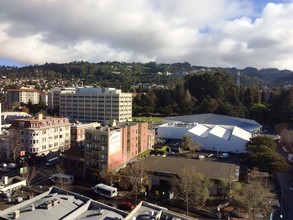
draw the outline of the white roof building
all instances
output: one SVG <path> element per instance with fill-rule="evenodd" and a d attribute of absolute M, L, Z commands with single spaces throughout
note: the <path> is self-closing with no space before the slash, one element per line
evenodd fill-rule
<path fill-rule="evenodd" d="M 166 123 L 158 127 L 157 133 L 160 137 L 168 139 L 182 139 L 184 135 L 188 135 L 192 137 L 193 140 L 201 144 L 201 148 L 204 150 L 217 151 L 224 152 L 245 153 L 246 151 L 245 146 L 247 142 L 252 137 L 262 132 L 262 126 L 253 120 L 246 119 L 233 117 L 224 116 L 212 114 L 201 114 L 197 115 L 193 115 L 173 117 L 169 117 L 164 119 Z"/>
<path fill-rule="evenodd" d="M 115 220 L 151 219 L 159 219 L 162 217 L 166 217 L 163 219 L 173 219 L 175 218 L 185 220 L 196 220 L 194 218 L 170 211 L 166 208 L 142 201 L 129 213 L 110 206 L 73 192 L 61 189 L 62 188 L 52 187 L 47 191 L 32 198 L 19 203 L 1 211 L 0 212 L 0 219 L 7 220 L 11 219 L 26 220 L 38 220 L 42 219 L 59 220 L 105 220 L 110 219 Z"/>

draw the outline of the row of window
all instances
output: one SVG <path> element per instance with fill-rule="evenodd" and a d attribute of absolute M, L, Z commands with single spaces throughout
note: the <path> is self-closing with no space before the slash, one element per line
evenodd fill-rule
<path fill-rule="evenodd" d="M 64 129 L 64 127 L 58 128 L 54 128 L 48 129 L 48 133 L 52 133 L 55 132 L 55 133 L 59 131 L 62 132 L 64 130 L 69 130 L 70 128 L 70 126 L 66 126 Z M 33 132 L 29 131 L 25 131 L 21 130 L 20 133 L 22 135 L 38 136 L 39 135 L 39 131 L 35 131 Z M 40 131 L 43 135 L 47 134 L 47 130 L 43 130 L 41 131 Z"/>

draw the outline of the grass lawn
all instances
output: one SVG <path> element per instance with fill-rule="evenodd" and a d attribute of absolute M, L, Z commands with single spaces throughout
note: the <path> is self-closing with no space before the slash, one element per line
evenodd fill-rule
<path fill-rule="evenodd" d="M 162 123 L 162 118 L 160 117 L 133 117 L 133 121 L 136 122 L 142 122 L 157 123 Z"/>

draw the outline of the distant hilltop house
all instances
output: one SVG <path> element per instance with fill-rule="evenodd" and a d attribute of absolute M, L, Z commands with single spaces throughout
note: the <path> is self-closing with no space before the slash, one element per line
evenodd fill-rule
<path fill-rule="evenodd" d="M 164 122 L 157 130 L 157 135 L 162 138 L 169 139 L 182 139 L 186 135 L 190 136 L 195 141 L 201 145 L 201 149 L 204 150 L 224 152 L 245 153 L 246 151 L 245 146 L 252 136 L 262 133 L 262 126 L 254 120 L 213 114 L 196 114 L 198 115 L 193 115 L 170 117 L 164 118 Z"/>

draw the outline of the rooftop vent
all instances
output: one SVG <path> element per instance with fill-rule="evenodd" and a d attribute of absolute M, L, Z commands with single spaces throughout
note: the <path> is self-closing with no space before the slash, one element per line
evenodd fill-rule
<path fill-rule="evenodd" d="M 13 211 L 12 215 L 14 220 L 15 219 L 16 219 L 20 217 L 20 211 L 19 210 L 15 210 L 16 211 Z"/>

